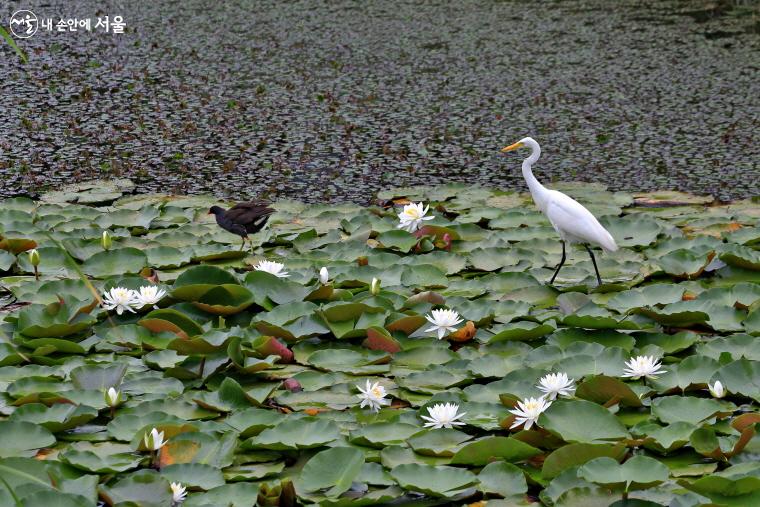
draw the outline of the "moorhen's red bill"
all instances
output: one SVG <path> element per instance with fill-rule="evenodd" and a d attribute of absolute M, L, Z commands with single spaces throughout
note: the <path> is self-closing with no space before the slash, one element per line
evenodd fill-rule
<path fill-rule="evenodd" d="M 209 210 L 209 214 L 214 214 L 217 224 L 224 229 L 243 238 L 243 243 L 240 250 L 244 247 L 249 233 L 252 234 L 261 230 L 267 222 L 270 216 L 275 210 L 269 207 L 268 204 L 260 201 L 253 201 L 239 203 L 227 210 L 217 206 L 212 206 Z"/>

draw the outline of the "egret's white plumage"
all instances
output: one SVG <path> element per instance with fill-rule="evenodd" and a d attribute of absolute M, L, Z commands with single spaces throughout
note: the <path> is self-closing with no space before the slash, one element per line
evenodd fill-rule
<path fill-rule="evenodd" d="M 504 148 L 503 152 L 510 151 L 523 147 L 531 148 L 531 154 L 522 162 L 522 173 L 527 183 L 534 201 L 537 206 L 546 216 L 563 241 L 563 253 L 562 260 L 550 283 L 552 283 L 565 259 L 564 242 L 598 245 L 606 251 L 616 251 L 618 248 L 613 237 L 585 207 L 564 193 L 544 187 L 533 175 L 532 166 L 540 157 L 541 151 L 539 144 L 530 137 L 526 137 L 514 144 Z M 594 264 L 596 271 L 596 264 L 592 252 L 588 250 Z M 597 279 L 601 283 L 597 269 Z"/>

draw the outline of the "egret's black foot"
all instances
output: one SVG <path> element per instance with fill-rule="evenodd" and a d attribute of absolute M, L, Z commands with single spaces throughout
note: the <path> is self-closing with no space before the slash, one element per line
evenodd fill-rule
<path fill-rule="evenodd" d="M 562 255 L 561 260 L 548 284 L 549 285 L 553 285 L 554 281 L 566 259 L 565 242 L 561 240 L 562 246 Z"/>
<path fill-rule="evenodd" d="M 602 281 L 599 272 L 595 259 L 595 258 L 592 251 L 587 244 L 583 244 L 589 254 L 593 264 L 595 271 L 596 277 L 598 282 L 598 286 L 602 286 Z"/>

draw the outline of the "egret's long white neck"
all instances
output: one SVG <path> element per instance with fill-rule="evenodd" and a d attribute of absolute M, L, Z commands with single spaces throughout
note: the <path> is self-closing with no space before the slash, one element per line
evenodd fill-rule
<path fill-rule="evenodd" d="M 539 144 L 534 139 L 526 139 L 521 142 L 532 149 L 530 156 L 523 161 L 522 166 L 522 173 L 527 183 L 533 198 L 536 203 L 543 212 L 544 202 L 544 197 L 548 190 L 536 179 L 532 172 L 532 165 L 539 160 L 541 152 Z"/>

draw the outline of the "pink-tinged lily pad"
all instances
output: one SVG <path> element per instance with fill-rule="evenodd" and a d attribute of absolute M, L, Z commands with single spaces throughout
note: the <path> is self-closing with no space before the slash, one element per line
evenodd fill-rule
<path fill-rule="evenodd" d="M 253 349 L 258 353 L 264 355 L 262 356 L 276 355 L 280 357 L 280 362 L 285 363 L 293 362 L 293 352 L 288 347 L 272 336 L 263 336 L 256 339 L 252 345 Z"/>
<path fill-rule="evenodd" d="M 371 327 L 367 329 L 367 337 L 363 342 L 364 346 L 372 350 L 380 350 L 392 353 L 397 352 L 401 350 L 401 345 L 390 334 L 386 329 L 378 327 Z"/>

